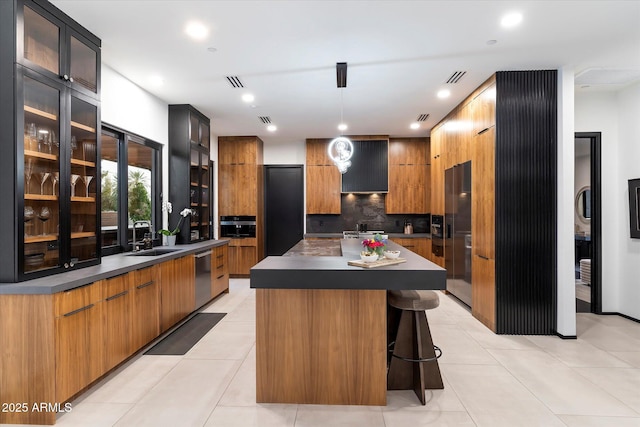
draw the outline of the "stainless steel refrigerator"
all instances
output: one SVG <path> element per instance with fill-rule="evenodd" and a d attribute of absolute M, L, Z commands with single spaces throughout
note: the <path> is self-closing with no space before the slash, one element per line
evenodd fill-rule
<path fill-rule="evenodd" d="M 444 252 L 445 258 L 445 267 L 447 271 L 447 290 L 471 308 L 472 303 L 471 254 L 472 243 L 471 226 L 471 161 L 451 167 L 445 171 L 445 219 L 444 232 L 445 248 Z"/>

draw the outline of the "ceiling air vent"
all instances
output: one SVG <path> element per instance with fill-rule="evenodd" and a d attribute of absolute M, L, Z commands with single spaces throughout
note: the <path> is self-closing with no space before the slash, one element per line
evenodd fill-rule
<path fill-rule="evenodd" d="M 459 82 L 462 77 L 466 74 L 466 71 L 456 71 L 448 78 L 449 79 L 445 82 L 449 84 L 454 84 Z"/>
<path fill-rule="evenodd" d="M 341 63 L 336 63 L 337 83 L 337 87 L 339 88 L 343 88 L 347 86 L 347 63 L 345 62 L 339 62 Z"/>
<path fill-rule="evenodd" d="M 262 123 L 266 124 L 270 124 L 271 122 L 271 120 L 269 116 L 259 116 L 259 120 L 260 119 Z"/>
<path fill-rule="evenodd" d="M 417 119 L 416 121 L 419 122 L 424 122 L 429 118 L 429 114 L 420 114 Z"/>
<path fill-rule="evenodd" d="M 244 86 L 239 77 L 237 76 L 226 76 L 226 78 L 233 88 L 243 88 Z"/>

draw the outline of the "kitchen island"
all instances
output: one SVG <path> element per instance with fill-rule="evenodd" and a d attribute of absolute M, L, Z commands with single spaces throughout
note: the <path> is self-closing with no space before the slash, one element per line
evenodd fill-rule
<path fill-rule="evenodd" d="M 392 289 L 446 289 L 446 270 L 392 242 L 388 242 L 389 249 L 402 251 L 400 257 L 406 259 L 405 263 L 375 268 L 362 268 L 348 265 L 348 261 L 358 260 L 362 248 L 359 240 L 339 240 L 331 242 L 320 242 L 303 240 L 281 257 L 267 257 L 251 269 L 251 287 L 256 289 L 256 382 L 257 402 L 350 405 L 386 405 L 386 370 L 387 356 L 386 291 Z"/>

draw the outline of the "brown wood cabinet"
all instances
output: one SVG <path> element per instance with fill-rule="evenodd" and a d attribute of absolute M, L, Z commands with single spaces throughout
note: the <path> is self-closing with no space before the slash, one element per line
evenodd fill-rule
<path fill-rule="evenodd" d="M 264 192 L 263 143 L 261 139 L 256 136 L 242 136 L 240 137 L 219 137 L 218 141 L 219 175 L 218 182 L 219 216 L 236 216 L 247 215 L 256 217 L 256 238 L 245 239 L 241 250 L 228 250 L 229 273 L 233 276 L 248 277 L 250 268 L 264 257 Z M 251 241 L 253 246 L 249 247 Z"/>
<path fill-rule="evenodd" d="M 224 292 L 229 292 L 229 274 L 228 251 L 228 245 L 223 245 L 213 249 L 212 255 L 211 282 L 212 282 L 211 293 L 212 297 L 215 297 Z"/>
<path fill-rule="evenodd" d="M 115 277 L 103 280 L 100 285 L 102 289 L 102 314 L 105 370 L 110 370 L 129 356 L 132 352 L 131 343 L 132 339 L 131 328 L 131 311 L 132 295 L 129 288 L 129 274 L 127 273 Z"/>
<path fill-rule="evenodd" d="M 132 272 L 131 285 L 131 291 L 133 295 L 132 310 L 132 334 L 131 347 L 132 351 L 136 351 L 157 337 L 160 333 L 160 290 L 161 284 L 159 280 L 159 268 L 157 265 Z"/>
<path fill-rule="evenodd" d="M 174 325 L 193 311 L 195 307 L 195 260 L 193 255 L 189 255 L 184 257 L 164 262 L 159 265 L 161 281 L 161 305 L 160 318 L 161 332 L 164 332 Z"/>
<path fill-rule="evenodd" d="M 425 258 L 429 259 L 431 251 L 431 239 L 426 237 L 404 238 L 393 237 L 390 240 L 419 255 Z"/>
<path fill-rule="evenodd" d="M 341 214 L 341 174 L 329 157 L 327 150 L 331 139 L 306 139 L 306 214 Z"/>
<path fill-rule="evenodd" d="M 430 212 L 430 171 L 429 148 L 430 142 L 429 138 L 390 138 L 389 143 L 389 191 L 385 199 L 385 210 L 387 214 L 424 214 Z"/>
<path fill-rule="evenodd" d="M 242 277 L 248 275 L 251 267 L 255 265 L 258 261 L 256 245 L 256 238 L 231 238 L 228 249 L 229 271 L 230 277 Z"/>
<path fill-rule="evenodd" d="M 495 259 L 495 127 L 486 128 L 481 134 L 474 137 L 474 154 L 472 162 L 472 205 L 473 255 L 478 255 L 491 259 Z"/>
<path fill-rule="evenodd" d="M 194 255 L 187 256 L 99 281 L 77 288 L 50 295 L 0 295 L 0 312 L 2 316 L 0 323 L 0 402 L 26 402 L 29 408 L 41 402 L 52 403 L 63 403 L 71 399 L 95 381 L 160 335 L 161 311 L 164 322 L 162 332 L 194 311 L 195 299 Z M 215 268 L 212 273 L 213 296 L 228 289 L 227 245 L 213 247 Z M 29 424 L 55 424 L 56 412 L 0 412 L 0 423 Z"/>
<path fill-rule="evenodd" d="M 54 295 L 55 317 L 55 346 L 56 362 L 55 367 L 56 401 L 63 402 L 70 398 L 99 377 L 106 371 L 104 353 L 107 345 L 104 340 L 105 331 L 103 325 L 101 283 L 97 282 L 92 284 Z"/>

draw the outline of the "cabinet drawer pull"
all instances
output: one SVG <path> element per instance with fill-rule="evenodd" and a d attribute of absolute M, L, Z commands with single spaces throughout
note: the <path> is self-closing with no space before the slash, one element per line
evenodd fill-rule
<path fill-rule="evenodd" d="M 221 275 L 216 278 L 216 280 L 221 279 L 224 277 L 224 274 Z"/>
<path fill-rule="evenodd" d="M 68 317 L 78 313 L 89 309 L 95 306 L 93 305 L 95 304 L 90 304 L 86 306 L 72 311 L 64 314 L 63 316 L 66 317 Z"/>
<path fill-rule="evenodd" d="M 225 256 L 223 255 L 217 255 L 216 258 L 222 258 Z"/>
<path fill-rule="evenodd" d="M 142 289 L 149 286 L 154 284 L 156 282 L 152 281 L 150 281 L 143 284 L 136 286 L 136 289 Z"/>
<path fill-rule="evenodd" d="M 486 132 L 491 128 L 488 127 L 478 132 L 477 135 L 480 135 Z"/>
<path fill-rule="evenodd" d="M 128 294 L 129 291 L 127 290 L 109 297 L 105 299 L 107 300 L 105 301 L 110 301 L 116 299 L 125 295 Z"/>
<path fill-rule="evenodd" d="M 199 259 L 204 257 L 212 255 L 211 254 L 211 252 L 200 252 L 202 253 L 195 254 L 195 258 Z"/>
<path fill-rule="evenodd" d="M 481 255 L 478 255 L 478 257 L 485 260 L 489 260 L 489 258 L 485 256 Z"/>
<path fill-rule="evenodd" d="M 215 267 L 218 269 L 224 268 L 224 263 L 222 264 L 220 264 Z"/>

